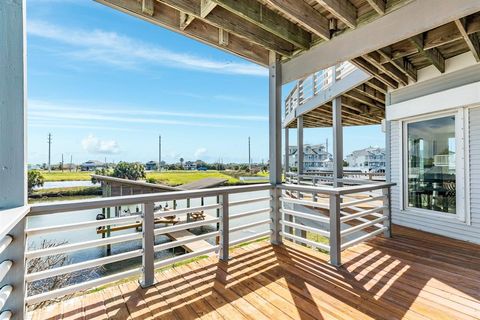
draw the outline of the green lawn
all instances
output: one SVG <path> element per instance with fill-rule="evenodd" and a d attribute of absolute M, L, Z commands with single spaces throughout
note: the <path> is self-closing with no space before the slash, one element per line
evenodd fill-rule
<path fill-rule="evenodd" d="M 218 171 L 208 170 L 210 171 L 178 171 L 156 172 L 147 172 L 147 178 L 154 178 L 157 183 L 164 184 L 171 186 L 176 186 L 188 183 L 202 179 L 207 178 L 219 178 L 228 179 L 227 184 L 237 184 L 241 181 L 235 178 Z"/>
<path fill-rule="evenodd" d="M 87 181 L 91 179 L 90 174 L 91 176 L 92 172 L 82 171 L 75 172 L 63 171 L 65 172 L 58 171 L 54 171 L 50 172 L 46 171 L 41 171 L 41 172 L 45 179 L 45 181 Z"/>

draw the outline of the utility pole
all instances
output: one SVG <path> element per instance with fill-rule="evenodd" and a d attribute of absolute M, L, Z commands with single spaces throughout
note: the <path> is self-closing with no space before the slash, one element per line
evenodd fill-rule
<path fill-rule="evenodd" d="M 161 171 L 162 164 L 161 166 L 162 158 L 162 138 L 160 134 L 159 136 L 159 158 L 158 171 Z"/>
<path fill-rule="evenodd" d="M 248 137 L 248 156 L 249 170 L 253 169 L 251 167 L 251 139 L 252 138 Z"/>
<path fill-rule="evenodd" d="M 61 168 L 62 172 L 64 171 L 64 156 L 62 152 Z"/>
<path fill-rule="evenodd" d="M 48 146 L 49 144 L 48 151 L 48 172 L 51 172 L 51 148 L 52 140 L 51 133 L 49 133 L 48 136 Z"/>
<path fill-rule="evenodd" d="M 71 155 L 70 160 L 70 167 L 69 171 L 71 172 L 73 168 L 73 155 Z"/>

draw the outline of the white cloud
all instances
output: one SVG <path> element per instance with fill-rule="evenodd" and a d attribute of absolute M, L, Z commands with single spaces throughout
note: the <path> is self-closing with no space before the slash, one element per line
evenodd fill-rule
<path fill-rule="evenodd" d="M 200 148 L 199 148 L 195 151 L 194 155 L 195 159 L 200 159 L 207 153 L 207 149 L 203 147 L 202 147 Z"/>
<path fill-rule="evenodd" d="M 267 76 L 267 69 L 252 63 L 243 63 L 211 60 L 201 57 L 189 54 L 178 53 L 125 36 L 119 34 L 98 29 L 88 30 L 67 28 L 39 20 L 29 20 L 27 29 L 30 36 L 38 37 L 55 41 L 72 47 L 70 51 L 62 47 L 62 53 L 73 59 L 100 63 L 104 63 L 123 68 L 138 68 L 147 63 L 171 67 L 217 73 L 258 76 Z"/>
<path fill-rule="evenodd" d="M 120 148 L 118 144 L 115 140 L 101 140 L 93 135 L 89 135 L 81 141 L 82 146 L 84 150 L 90 153 L 95 154 L 117 154 L 120 152 Z"/>

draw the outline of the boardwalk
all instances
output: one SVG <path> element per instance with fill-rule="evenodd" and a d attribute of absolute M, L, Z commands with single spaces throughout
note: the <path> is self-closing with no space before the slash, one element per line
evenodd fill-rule
<path fill-rule="evenodd" d="M 378 238 L 349 249 L 343 253 L 344 264 L 340 269 L 327 264 L 327 255 L 299 246 L 290 244 L 280 247 L 273 247 L 266 241 L 255 243 L 233 250 L 231 259 L 228 264 L 220 263 L 213 257 L 157 273 L 157 285 L 146 290 L 140 289 L 135 281 L 114 285 L 102 291 L 78 297 L 36 312 L 33 319 L 272 319 L 406 319 L 480 319 L 480 247 L 462 242 L 396 226 L 393 239 Z"/>

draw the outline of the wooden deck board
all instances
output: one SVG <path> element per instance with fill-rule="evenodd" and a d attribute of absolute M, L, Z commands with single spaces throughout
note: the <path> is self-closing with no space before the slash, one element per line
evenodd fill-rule
<path fill-rule="evenodd" d="M 32 319 L 245 319 L 346 319 L 480 319 L 480 246 L 401 227 L 394 227 L 394 238 L 390 239 L 379 237 L 350 248 L 341 254 L 344 264 L 339 269 L 328 264 L 328 256 L 318 251 L 288 243 L 282 246 L 272 246 L 266 241 L 254 243 L 233 250 L 228 263 L 218 261 L 215 256 L 182 266 L 156 273 L 157 284 L 152 288 L 141 289 L 136 281 L 113 285 L 101 291 L 76 297 L 36 311 L 30 315 Z"/>

